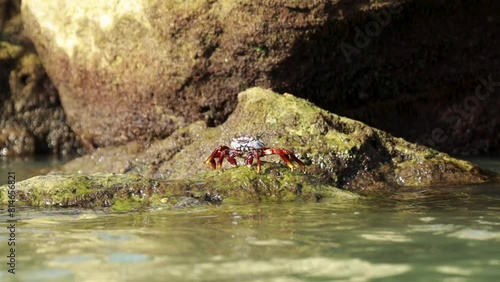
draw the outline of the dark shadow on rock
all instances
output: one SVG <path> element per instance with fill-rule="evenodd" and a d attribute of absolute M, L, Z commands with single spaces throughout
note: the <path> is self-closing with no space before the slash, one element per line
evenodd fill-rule
<path fill-rule="evenodd" d="M 379 189 L 384 191 L 395 190 L 395 183 L 392 181 L 388 181 L 387 176 L 379 172 L 382 167 L 391 163 L 392 159 L 391 153 L 384 146 L 375 132 L 371 136 L 367 137 L 366 141 L 362 144 L 360 148 L 353 148 L 354 150 L 348 154 L 355 157 L 350 159 L 339 160 L 339 167 L 341 168 L 338 173 L 339 177 L 335 185 L 348 190 L 354 190 L 358 191 Z M 361 173 L 359 172 L 372 172 L 370 173 Z"/>
<path fill-rule="evenodd" d="M 486 1 L 450 0 L 436 1 L 427 0 L 423 1 L 409 1 L 401 6 L 394 6 L 400 13 L 387 13 L 388 8 L 372 9 L 359 9 L 363 6 L 369 7 L 368 1 L 342 1 L 324 6 L 328 18 L 327 22 L 314 32 L 297 40 L 288 58 L 274 67 L 270 74 L 275 92 L 290 92 L 307 99 L 327 110 L 359 120 L 398 136 L 451 153 L 460 154 L 486 153 L 498 150 L 500 139 L 491 129 L 499 127 L 496 110 L 500 105 L 500 96 L 494 94 L 468 111 L 465 103 L 480 83 L 478 79 L 493 75 L 493 81 L 499 81 L 498 66 L 500 61 L 499 40 L 500 23 L 493 11 L 500 10 L 500 1 Z M 357 28 L 365 33 L 367 28 L 374 28 L 377 17 L 383 25 L 376 36 L 369 37 L 366 46 L 356 45 Z M 444 114 L 456 104 L 461 107 L 465 114 L 455 111 L 453 119 Z M 442 129 L 446 138 L 435 138 L 432 131 L 437 128 Z M 390 15 L 390 19 L 383 21 L 383 14 Z M 356 49 L 349 49 L 346 44 Z"/>

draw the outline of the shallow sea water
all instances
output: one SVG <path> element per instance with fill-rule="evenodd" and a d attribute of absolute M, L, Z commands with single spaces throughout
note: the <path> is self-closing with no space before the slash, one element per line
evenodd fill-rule
<path fill-rule="evenodd" d="M 406 191 L 391 199 L 344 201 L 327 200 L 317 203 L 273 203 L 245 205 L 224 204 L 220 206 L 204 206 L 188 209 L 155 209 L 143 212 L 120 213 L 75 209 L 40 209 L 22 208 L 17 212 L 16 247 L 16 275 L 7 272 L 7 232 L 0 233 L 0 281 L 292 281 L 500 281 L 500 183 L 488 184 L 439 188 L 441 193 Z M 6 211 L 2 210 L 1 217 L 6 230 Z M 493 161 L 487 166 L 498 167 L 499 161 Z"/>

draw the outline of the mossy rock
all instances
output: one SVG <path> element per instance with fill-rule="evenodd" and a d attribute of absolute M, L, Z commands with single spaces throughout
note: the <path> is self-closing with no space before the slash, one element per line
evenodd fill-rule
<path fill-rule="evenodd" d="M 359 196 L 323 183 L 320 179 L 313 178 L 301 172 L 292 172 L 284 168 L 273 168 L 268 170 L 266 174 L 260 173 L 246 167 L 240 167 L 228 172 L 211 171 L 187 180 L 161 180 L 144 177 L 136 174 L 103 174 L 99 173 L 83 175 L 79 174 L 59 175 L 54 174 L 35 177 L 16 183 L 17 203 L 33 206 L 81 207 L 90 208 L 110 208 L 116 211 L 128 211 L 153 206 L 173 207 L 182 206 L 186 198 L 196 199 L 200 203 L 245 202 L 279 202 L 302 201 L 317 201 L 323 198 L 350 199 L 355 199 Z M 0 204 L 6 204 L 8 200 L 8 185 L 0 186 Z"/>
<path fill-rule="evenodd" d="M 324 197 L 348 199 L 356 198 L 349 190 L 370 196 L 391 193 L 407 187 L 431 189 L 436 186 L 479 183 L 488 181 L 499 177 L 469 162 L 453 158 L 446 154 L 408 142 L 360 122 L 327 112 L 302 99 L 289 94 L 282 95 L 260 88 L 251 88 L 239 94 L 236 110 L 223 125 L 208 129 L 203 122 L 196 122 L 175 132 L 170 137 L 147 144 L 135 142 L 116 147 L 101 148 L 90 155 L 76 159 L 61 168 L 60 172 L 68 175 L 52 175 L 36 177 L 19 183 L 19 199 L 30 205 L 46 205 L 97 207 L 112 207 L 118 210 L 128 210 L 157 204 L 178 205 L 187 197 L 204 202 L 213 202 L 220 198 L 227 202 L 286 201 L 316 201 Z M 205 160 L 218 145 L 229 144 L 233 136 L 252 135 L 261 136 L 268 146 L 285 148 L 294 152 L 305 164 L 305 169 L 292 171 L 276 156 L 262 157 L 262 171 L 258 174 L 254 167 L 249 168 L 245 166 L 233 168 L 225 161 L 222 171 L 212 171 L 205 165 Z M 4 186 L 2 202 L 6 202 Z"/>
<path fill-rule="evenodd" d="M 251 88 L 239 94 L 237 107 L 225 123 L 215 128 L 209 128 L 202 122 L 197 122 L 178 130 L 168 138 L 154 142 L 147 147 L 137 143 L 99 149 L 92 154 L 73 161 L 64 166 L 60 171 L 68 173 L 82 172 L 86 173 L 105 172 L 127 173 L 132 172 L 160 179 L 187 179 L 208 170 L 204 162 L 217 145 L 229 145 L 233 137 L 241 135 L 252 135 L 261 136 L 263 141 L 269 146 L 286 148 L 291 150 L 306 163 L 306 170 L 309 174 L 322 179 L 324 183 L 347 190 L 362 192 L 396 191 L 400 187 L 411 187 L 479 183 L 492 179 L 491 174 L 482 170 L 476 165 L 469 162 L 453 158 L 448 155 L 429 148 L 411 143 L 357 121 L 336 115 L 321 109 L 307 101 L 289 94 L 281 95 L 262 88 Z M 266 163 L 285 167 L 277 156 L 269 156 L 262 159 L 273 163 Z M 223 168 L 231 171 L 229 164 L 224 163 Z"/>

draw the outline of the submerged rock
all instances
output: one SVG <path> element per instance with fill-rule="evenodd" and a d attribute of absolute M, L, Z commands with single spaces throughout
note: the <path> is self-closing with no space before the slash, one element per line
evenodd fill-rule
<path fill-rule="evenodd" d="M 400 188 L 439 185 L 478 183 L 489 180 L 491 175 L 473 164 L 419 145 L 413 144 L 360 122 L 330 113 L 315 106 L 307 101 L 289 94 L 280 95 L 269 90 L 258 88 L 251 88 L 239 94 L 237 108 L 225 123 L 215 128 L 208 128 L 200 121 L 174 132 L 171 136 L 148 145 L 135 142 L 116 147 L 100 148 L 92 154 L 74 160 L 62 167 L 59 171 L 70 175 L 48 175 L 19 183 L 23 200 L 34 206 L 46 203 L 59 205 L 135 207 L 139 198 L 141 203 L 157 203 L 156 199 L 192 196 L 202 201 L 220 198 L 226 201 L 250 201 L 273 200 L 279 201 L 314 200 L 326 197 L 356 197 L 345 190 L 371 194 L 393 192 Z M 269 146 L 286 148 L 293 151 L 306 165 L 305 171 L 292 171 L 276 156 L 262 157 L 262 170 L 259 175 L 254 168 L 242 167 L 232 168 L 227 162 L 223 162 L 223 171 L 211 171 L 204 162 L 217 145 L 230 144 L 231 138 L 240 135 L 259 135 Z M 64 192 L 65 197 L 57 198 L 64 189 L 74 189 L 74 194 Z M 116 173 L 112 177 L 101 173 Z M 84 191 L 83 199 L 79 191 Z"/>

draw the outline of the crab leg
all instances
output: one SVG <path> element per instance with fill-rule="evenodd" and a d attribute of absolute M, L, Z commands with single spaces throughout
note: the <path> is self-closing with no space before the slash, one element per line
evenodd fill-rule
<path fill-rule="evenodd" d="M 249 154 L 248 155 L 246 159 L 245 163 L 248 167 L 252 167 L 251 166 L 253 163 L 253 155 Z"/>
<path fill-rule="evenodd" d="M 209 164 L 212 170 L 216 169 L 216 163 L 214 159 L 216 157 L 212 156 L 213 154 L 204 162 L 208 165 Z"/>
<path fill-rule="evenodd" d="M 291 152 L 287 150 L 286 150 L 289 157 L 298 164 L 300 168 L 304 168 L 304 166 L 305 166 L 303 162 L 299 159 Z"/>
<path fill-rule="evenodd" d="M 292 171 L 294 170 L 294 166 L 290 158 L 297 163 L 300 168 L 304 168 L 304 164 L 290 151 L 285 149 L 277 148 L 268 148 L 264 150 L 264 154 L 267 155 L 276 154 L 280 156 L 281 158 L 285 163 Z"/>
<path fill-rule="evenodd" d="M 221 170 L 222 163 L 224 159 L 224 155 L 223 152 L 220 152 L 218 158 L 219 158 L 217 162 L 217 169 L 220 170 Z"/>
<path fill-rule="evenodd" d="M 255 152 L 254 154 L 256 159 L 257 167 L 256 166 L 257 173 L 260 173 L 261 167 L 260 157 L 258 152 Z"/>
<path fill-rule="evenodd" d="M 237 166 L 237 163 L 235 157 L 231 155 L 228 155 L 227 158 L 228 162 L 233 166 Z"/>
<path fill-rule="evenodd" d="M 292 163 L 286 153 L 280 152 L 278 154 L 281 158 L 292 171 L 293 171 L 294 167 Z"/>
<path fill-rule="evenodd" d="M 249 153 L 247 158 L 246 161 L 246 165 L 249 167 L 251 167 L 253 163 L 253 159 L 255 158 L 257 163 L 257 173 L 259 173 L 261 168 L 260 161 L 259 153 L 257 152 L 253 152 L 253 155 Z"/>
<path fill-rule="evenodd" d="M 229 147 L 225 146 L 218 146 L 207 159 L 205 162 L 206 164 L 210 164 L 210 165 L 212 169 L 221 169 L 222 162 L 224 158 L 224 156 L 226 156 L 229 149 Z M 230 162 L 235 161 L 233 157 L 230 160 L 230 156 L 228 156 L 228 161 Z M 218 159 L 217 163 L 215 162 L 215 158 L 219 158 Z"/>
<path fill-rule="evenodd" d="M 212 170 L 216 169 L 216 164 L 214 159 L 210 159 L 206 161 L 206 164 L 210 164 L 210 166 Z"/>

